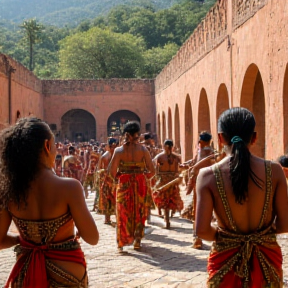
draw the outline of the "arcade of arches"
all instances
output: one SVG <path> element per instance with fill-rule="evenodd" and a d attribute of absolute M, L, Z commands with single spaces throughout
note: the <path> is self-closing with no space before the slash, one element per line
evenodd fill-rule
<path fill-rule="evenodd" d="M 155 79 L 156 111 L 158 116 L 157 131 L 163 142 L 165 137 L 173 138 L 176 146 L 180 145 L 182 160 L 186 160 L 194 156 L 198 145 L 199 133 L 204 130 L 211 132 L 216 150 L 218 145 L 217 130 L 217 121 L 222 112 L 231 107 L 244 107 L 252 111 L 256 120 L 257 142 L 251 147 L 253 154 L 275 160 L 281 155 L 288 152 L 288 29 L 284 24 L 288 19 L 288 5 L 283 2 L 276 2 L 271 0 L 247 1 L 232 1 L 225 0 L 216 2 L 215 6 L 177 53 L 171 61 Z M 249 8 L 253 6 L 253 11 Z"/>
<path fill-rule="evenodd" d="M 217 119 L 222 112 L 230 107 L 242 106 L 251 110 L 255 114 L 258 139 L 252 149 L 255 154 L 266 158 L 275 159 L 283 153 L 288 153 L 288 25 L 288 1 L 258 0 L 235 1 L 220 0 L 213 7 L 169 63 L 154 80 L 144 79 L 68 80 L 39 80 L 23 66 L 7 56 L 0 53 L 0 128 L 15 122 L 18 117 L 28 116 L 30 114 L 43 118 L 60 138 L 66 136 L 73 139 L 105 139 L 108 134 L 121 132 L 121 125 L 128 120 L 140 120 L 143 133 L 149 131 L 156 134 L 161 142 L 167 138 L 172 138 L 181 152 L 183 160 L 191 158 L 197 148 L 199 131 L 208 130 L 213 134 L 215 148 L 217 148 Z"/>

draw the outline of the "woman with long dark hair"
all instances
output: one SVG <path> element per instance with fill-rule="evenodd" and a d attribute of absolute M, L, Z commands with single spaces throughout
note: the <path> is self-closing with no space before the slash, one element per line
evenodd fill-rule
<path fill-rule="evenodd" d="M 17 260 L 5 286 L 8 287 L 88 287 L 85 259 L 78 240 L 80 235 L 88 244 L 96 245 L 99 238 L 97 227 L 86 205 L 82 187 L 79 181 L 72 179 L 58 177 L 54 172 L 56 149 L 53 135 L 48 125 L 40 119 L 34 118 L 22 118 L 16 124 L 2 131 L 0 137 L 0 202 L 1 206 L 0 219 L 0 249 L 5 249 L 16 245 L 15 249 Z M 19 237 L 7 233 L 12 220 L 19 231 Z M 74 229 L 75 225 L 79 231 L 76 235 Z"/>
<path fill-rule="evenodd" d="M 288 232 L 288 208 L 287 187 L 285 177 L 279 164 L 256 157 L 250 151 L 250 147 L 256 142 L 255 121 L 253 114 L 245 108 L 233 108 L 223 112 L 218 121 L 218 136 L 220 144 L 224 146 L 226 157 L 218 163 L 210 167 L 201 169 L 197 181 L 197 205 L 196 232 L 197 236 L 205 240 L 214 241 L 208 261 L 208 287 L 282 287 L 282 255 L 281 250 L 276 240 L 276 234 Z M 211 226 L 211 218 L 213 209 L 217 219 L 218 227 Z"/>

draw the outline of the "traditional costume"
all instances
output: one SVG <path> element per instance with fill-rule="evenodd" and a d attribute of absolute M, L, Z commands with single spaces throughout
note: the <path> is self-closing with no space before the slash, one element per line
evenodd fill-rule
<path fill-rule="evenodd" d="M 243 234 L 239 232 L 233 220 L 224 187 L 221 172 L 217 164 L 213 166 L 213 170 L 216 180 L 218 189 L 228 221 L 229 225 L 226 229 L 219 228 L 208 259 L 208 271 L 209 275 L 208 284 L 208 288 L 222 288 L 227 287 L 240 288 L 260 288 L 269 287 L 278 288 L 283 287 L 282 272 L 282 255 L 281 250 L 276 240 L 276 236 L 273 227 L 273 219 L 269 223 L 265 222 L 268 210 L 273 204 L 272 175 L 271 162 L 265 161 L 266 177 L 266 196 L 261 218 L 258 228 L 254 233 L 248 234 Z"/>
<path fill-rule="evenodd" d="M 94 184 L 95 190 L 94 208 L 94 210 L 98 210 L 98 212 L 102 212 L 100 210 L 99 203 L 99 199 L 101 187 L 103 185 L 105 178 L 107 174 L 107 173 L 106 169 L 100 169 L 96 171 L 95 182 L 95 186 Z"/>
<path fill-rule="evenodd" d="M 73 275 L 54 263 L 53 260 L 65 261 L 80 264 L 86 268 L 86 262 L 78 240 L 74 237 L 65 241 L 54 243 L 53 240 L 62 231 L 67 231 L 74 223 L 70 212 L 69 212 L 55 219 L 42 221 L 34 220 L 32 221 L 20 219 L 11 214 L 12 218 L 20 233 L 20 244 L 15 247 L 17 261 L 13 268 L 4 288 L 13 287 L 21 288 L 42 287 L 51 287 L 55 288 L 70 287 L 88 287 L 88 280 L 86 272 L 82 279 L 78 279 Z"/>
<path fill-rule="evenodd" d="M 152 194 L 155 205 L 160 209 L 171 210 L 175 212 L 175 211 L 179 211 L 180 212 L 183 208 L 183 202 L 181 198 L 180 193 L 178 178 L 178 173 L 172 172 L 160 172 L 154 177 L 156 178 L 156 182 L 154 187 L 153 188 L 153 192 Z M 171 182 L 171 185 L 167 184 Z"/>
<path fill-rule="evenodd" d="M 147 215 L 148 207 L 151 203 L 147 202 L 148 197 L 147 188 L 147 180 L 144 173 L 146 168 L 145 162 L 125 162 L 121 161 L 118 168 L 116 194 L 116 207 L 117 229 L 117 238 L 118 248 L 122 248 L 123 246 L 133 244 L 134 240 L 139 242 L 144 235 L 144 228 Z"/>
<path fill-rule="evenodd" d="M 115 210 L 116 198 L 115 200 L 116 194 L 114 180 L 111 176 L 106 173 L 108 172 L 106 172 L 104 180 L 101 186 L 100 187 L 99 206 L 99 210 L 101 214 L 106 215 L 113 215 L 115 214 Z M 105 223 L 108 224 L 110 223 Z"/>

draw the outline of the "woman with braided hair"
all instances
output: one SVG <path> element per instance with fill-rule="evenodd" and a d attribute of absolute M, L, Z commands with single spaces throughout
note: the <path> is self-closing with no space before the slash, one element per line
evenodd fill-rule
<path fill-rule="evenodd" d="M 12 287 L 88 287 L 85 259 L 78 240 L 80 235 L 88 244 L 96 245 L 99 238 L 97 227 L 86 206 L 82 186 L 78 180 L 58 177 L 54 172 L 56 149 L 53 135 L 48 125 L 40 119 L 34 118 L 23 118 L 17 123 L 2 131 L 0 137 L 0 227 L 0 249 L 5 249 L 16 245 L 15 249 L 17 260 L 6 283 L 5 288 Z M 8 231 L 12 220 L 19 231 L 19 236 L 10 235 Z M 79 229 L 76 235 L 74 231 L 75 226 Z"/>
<path fill-rule="evenodd" d="M 281 250 L 276 240 L 276 234 L 288 232 L 288 206 L 287 187 L 285 177 L 279 164 L 259 158 L 250 153 L 250 147 L 256 142 L 255 121 L 253 114 L 245 108 L 233 108 L 223 112 L 218 121 L 218 137 L 220 146 L 224 146 L 226 157 L 215 165 L 201 169 L 197 179 L 197 202 L 196 215 L 202 215 L 196 218 L 196 235 L 205 240 L 214 241 L 208 261 L 208 287 L 231 287 L 235 288 L 246 287 L 283 287 L 282 262 L 282 255 Z M 217 219 L 217 227 L 211 225 L 211 218 L 213 210 Z"/>

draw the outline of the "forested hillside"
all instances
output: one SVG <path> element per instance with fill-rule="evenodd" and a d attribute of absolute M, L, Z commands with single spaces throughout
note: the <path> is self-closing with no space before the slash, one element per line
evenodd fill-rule
<path fill-rule="evenodd" d="M 174 4 L 179 2 L 182 0 L 0 0 L 0 20 L 10 20 L 17 23 L 21 23 L 23 20 L 31 18 L 37 18 L 41 23 L 59 26 L 64 26 L 66 25 L 74 27 L 78 25 L 83 19 L 92 19 L 98 16 L 106 14 L 114 7 L 120 5 L 148 7 L 152 7 L 156 10 L 169 8 Z"/>
<path fill-rule="evenodd" d="M 86 19 L 74 28 L 68 26 L 60 27 L 45 24 L 37 19 L 30 19 L 23 21 L 20 25 L 2 20 L 0 24 L 0 52 L 10 55 L 35 73 L 38 77 L 48 79 L 56 78 L 65 79 L 70 78 L 81 79 L 109 78 L 113 77 L 122 78 L 154 78 L 172 58 L 182 44 L 192 33 L 216 0 L 197 1 L 193 0 L 184 0 L 179 4 L 175 4 L 167 9 L 155 10 L 150 4 L 146 7 L 141 6 L 121 5 L 112 8 L 106 15 L 102 15 L 92 19 Z M 87 4 L 90 0 L 83 0 Z M 33 2 L 37 0 L 24 0 Z M 77 1 L 71 0 L 71 4 Z"/>

